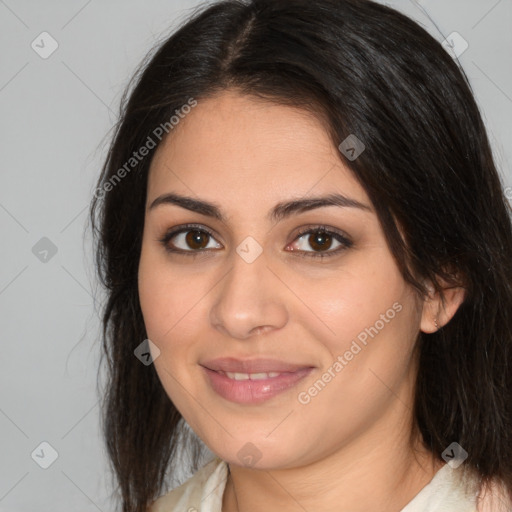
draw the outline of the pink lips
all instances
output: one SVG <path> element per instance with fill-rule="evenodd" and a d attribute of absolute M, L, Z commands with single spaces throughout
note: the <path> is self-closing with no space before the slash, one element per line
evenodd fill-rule
<path fill-rule="evenodd" d="M 227 400 L 238 403 L 251 404 L 261 403 L 293 387 L 313 370 L 312 366 L 294 364 L 272 359 L 239 360 L 234 358 L 221 358 L 200 363 L 211 386 L 215 392 Z M 262 374 L 271 374 L 266 376 Z"/>

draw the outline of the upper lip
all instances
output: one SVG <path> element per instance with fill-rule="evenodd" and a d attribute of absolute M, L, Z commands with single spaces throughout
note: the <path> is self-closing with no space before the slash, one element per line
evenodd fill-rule
<path fill-rule="evenodd" d="M 210 360 L 200 363 L 202 366 L 214 371 L 230 372 L 237 373 L 247 373 L 292 372 L 313 367 L 310 365 L 296 364 L 274 359 L 265 358 L 257 359 L 238 359 L 229 357 Z"/>

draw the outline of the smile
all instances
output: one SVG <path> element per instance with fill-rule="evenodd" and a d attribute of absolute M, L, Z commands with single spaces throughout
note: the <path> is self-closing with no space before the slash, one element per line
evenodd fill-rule
<path fill-rule="evenodd" d="M 313 367 L 304 365 L 288 363 L 282 361 L 270 359 L 248 360 L 239 360 L 231 358 L 223 358 L 201 363 L 202 370 L 209 386 L 216 394 L 228 401 L 243 404 L 260 404 L 295 387 L 301 381 L 313 371 Z"/>

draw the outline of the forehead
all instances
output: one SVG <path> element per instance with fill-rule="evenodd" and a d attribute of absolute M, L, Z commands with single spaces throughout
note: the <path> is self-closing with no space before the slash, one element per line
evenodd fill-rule
<path fill-rule="evenodd" d="M 155 154 L 151 165 L 148 184 L 148 201 L 161 193 L 173 190 L 196 195 L 218 201 L 243 201 L 256 207 L 263 204 L 265 198 L 276 202 L 285 198 L 332 192 L 348 194 L 360 201 L 367 201 L 366 194 L 344 162 L 337 148 L 331 140 L 325 127 L 320 120 L 308 111 L 263 100 L 231 91 L 202 100 L 179 123 L 161 144 Z"/>

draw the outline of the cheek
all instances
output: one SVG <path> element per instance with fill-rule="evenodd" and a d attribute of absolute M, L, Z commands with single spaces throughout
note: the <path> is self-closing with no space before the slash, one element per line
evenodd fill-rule
<path fill-rule="evenodd" d="M 138 281 L 139 299 L 146 329 L 149 338 L 158 345 L 166 330 L 169 329 L 171 320 L 169 313 L 172 309 L 168 295 L 164 292 L 167 289 L 165 275 L 161 274 L 159 266 L 154 264 L 154 259 L 147 252 L 143 250 L 141 256 L 138 275 Z"/>
<path fill-rule="evenodd" d="M 346 265 L 348 270 L 341 270 L 334 278 L 313 282 L 309 280 L 302 283 L 303 295 L 307 304 L 314 311 L 316 320 L 310 324 L 311 335 L 321 336 L 332 354 L 337 353 L 348 348 L 352 340 L 359 336 L 364 339 L 366 331 L 377 324 L 377 330 L 390 331 L 393 323 L 398 324 L 407 316 L 397 311 L 404 309 L 405 302 L 410 302 L 409 289 L 394 263 L 387 254 L 376 254 L 371 259 L 367 259 L 361 264 Z"/>
<path fill-rule="evenodd" d="M 180 338 L 184 337 L 189 319 L 194 313 L 194 306 L 206 292 L 206 286 L 202 281 L 178 272 L 173 272 L 164 255 L 160 255 L 157 251 L 143 248 L 139 265 L 138 280 L 139 299 L 148 336 L 158 345 L 163 345 L 167 340 L 176 338 L 173 334 L 179 329 Z"/>
<path fill-rule="evenodd" d="M 174 404 L 181 411 L 186 411 L 190 406 L 187 399 L 187 395 L 183 393 L 183 384 L 188 389 L 193 389 L 187 379 L 190 369 L 188 363 L 193 346 L 190 342 L 193 334 L 190 330 L 194 323 L 190 321 L 196 311 L 193 305 L 198 302 L 197 296 L 201 291 L 190 285 L 190 279 L 171 271 L 165 260 L 157 251 L 147 250 L 143 247 L 139 266 L 138 279 L 139 299 L 148 338 L 158 346 L 161 355 L 154 360 L 155 369 L 167 394 Z"/>
<path fill-rule="evenodd" d="M 297 400 L 300 404 L 299 411 L 306 419 L 303 435 L 314 440 L 319 428 L 324 431 L 326 438 L 349 437 L 372 422 L 398 395 L 402 395 L 401 387 L 408 378 L 415 335 L 420 318 L 413 293 L 400 275 L 391 265 L 382 272 L 370 272 L 354 275 L 346 274 L 329 286 L 322 286 L 323 294 L 307 296 L 319 307 L 319 316 L 330 329 L 317 330 L 311 329 L 311 337 L 321 342 L 324 349 L 321 370 L 300 387 Z M 404 403 L 408 397 L 403 396 Z"/>

